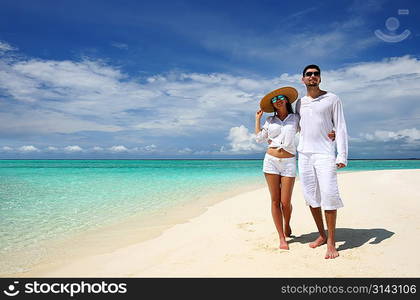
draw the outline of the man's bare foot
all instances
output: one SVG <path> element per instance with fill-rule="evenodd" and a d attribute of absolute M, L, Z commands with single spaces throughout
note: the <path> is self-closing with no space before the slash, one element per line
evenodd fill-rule
<path fill-rule="evenodd" d="M 326 243 L 327 239 L 326 237 L 319 236 L 315 241 L 309 244 L 309 245 L 311 248 L 315 248 L 322 245 Z"/>
<path fill-rule="evenodd" d="M 290 225 L 285 225 L 285 227 L 284 232 L 286 237 L 290 237 L 292 233 L 292 231 Z"/>
<path fill-rule="evenodd" d="M 288 243 L 284 240 L 283 242 L 281 239 L 279 248 L 283 250 L 289 250 L 289 248 Z"/>
<path fill-rule="evenodd" d="M 336 248 L 335 249 L 335 245 L 327 245 L 327 253 L 326 251 L 325 259 L 333 259 L 339 256 L 339 254 Z"/>

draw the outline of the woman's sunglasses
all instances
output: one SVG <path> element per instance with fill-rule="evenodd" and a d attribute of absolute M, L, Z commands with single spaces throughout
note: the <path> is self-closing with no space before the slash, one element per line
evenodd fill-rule
<path fill-rule="evenodd" d="M 313 75 L 318 77 L 319 75 L 320 77 L 320 72 L 316 71 L 314 72 L 306 72 L 305 75 L 307 77 L 311 77 Z"/>
<path fill-rule="evenodd" d="M 271 99 L 271 103 L 276 103 L 278 101 L 287 101 L 287 97 L 283 95 L 279 95 L 277 96 L 276 96 Z"/>

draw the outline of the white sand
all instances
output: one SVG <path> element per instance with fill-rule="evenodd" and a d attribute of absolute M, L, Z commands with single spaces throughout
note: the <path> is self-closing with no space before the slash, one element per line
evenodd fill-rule
<path fill-rule="evenodd" d="M 300 186 L 300 182 L 296 182 L 292 200 L 293 205 L 292 228 L 294 237 L 289 239 L 290 251 L 279 250 L 277 235 L 271 216 L 269 193 L 267 187 L 233 197 L 211 206 L 203 213 L 185 223 L 174 225 L 155 238 L 108 253 L 81 258 L 59 267 L 39 269 L 24 275 L 38 277 L 420 277 L 420 259 L 418 255 L 420 243 L 420 170 L 394 170 L 347 173 L 339 173 L 340 190 L 345 206 L 338 213 L 336 237 L 341 256 L 333 260 L 324 259 L 326 245 L 313 249 L 308 244 L 317 237 L 316 228 L 308 208 L 304 202 Z"/>

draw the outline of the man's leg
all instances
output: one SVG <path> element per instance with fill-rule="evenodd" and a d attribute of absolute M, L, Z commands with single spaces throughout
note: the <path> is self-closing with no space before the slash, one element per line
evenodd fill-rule
<path fill-rule="evenodd" d="M 327 243 L 327 251 L 325 257 L 327 259 L 332 259 L 339 256 L 335 246 L 335 233 L 336 227 L 337 209 L 343 207 L 343 204 L 339 195 L 337 180 L 337 174 L 335 160 L 335 156 L 323 155 L 318 155 L 315 164 L 315 168 L 320 190 L 321 198 L 321 206 L 324 211 L 328 230 Z"/>
<path fill-rule="evenodd" d="M 337 210 L 325 210 L 325 214 L 328 232 L 327 247 L 327 251 L 325 257 L 327 259 L 333 259 L 339 256 L 339 254 L 335 246 L 335 234 L 336 222 Z"/>
<path fill-rule="evenodd" d="M 319 207 L 315 207 L 317 208 L 310 207 L 311 212 L 314 220 L 316 224 L 318 231 L 320 235 L 318 238 L 309 245 L 311 248 L 315 248 L 321 245 L 325 244 L 326 240 L 327 242 L 327 237 L 325 231 L 323 221 L 321 208 Z"/>
<path fill-rule="evenodd" d="M 314 241 L 310 243 L 310 247 L 313 248 L 317 247 L 325 243 L 327 238 L 326 238 L 320 205 L 321 201 L 319 189 L 315 171 L 311 154 L 307 154 L 299 153 L 298 165 L 299 171 L 299 175 L 302 189 L 306 203 L 310 208 L 312 215 L 318 229 L 320 236 Z"/>

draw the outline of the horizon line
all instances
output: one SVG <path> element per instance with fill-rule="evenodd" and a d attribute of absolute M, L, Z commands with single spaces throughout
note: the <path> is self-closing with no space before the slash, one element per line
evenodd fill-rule
<path fill-rule="evenodd" d="M 262 160 L 265 158 L 0 158 L 0 160 Z M 420 160 L 420 158 L 352 158 L 347 161 L 356 160 Z"/>

